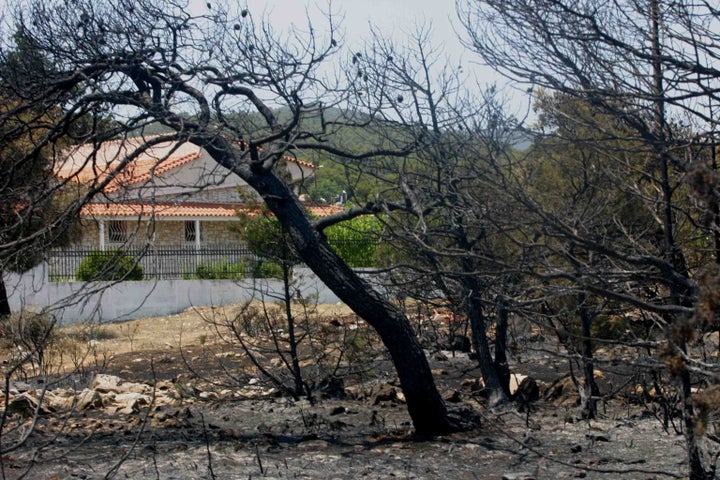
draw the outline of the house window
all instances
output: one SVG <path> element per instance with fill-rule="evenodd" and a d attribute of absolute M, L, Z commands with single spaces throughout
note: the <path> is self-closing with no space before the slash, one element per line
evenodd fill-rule
<path fill-rule="evenodd" d="M 113 221 L 108 221 L 108 238 L 109 242 L 114 243 L 124 243 L 127 239 L 127 234 L 126 223 L 122 221 Z"/>
<path fill-rule="evenodd" d="M 194 221 L 185 221 L 184 236 L 186 242 L 195 242 L 198 235 L 197 229 L 199 224 Z M 202 238 L 201 231 L 200 233 L 200 238 Z"/>

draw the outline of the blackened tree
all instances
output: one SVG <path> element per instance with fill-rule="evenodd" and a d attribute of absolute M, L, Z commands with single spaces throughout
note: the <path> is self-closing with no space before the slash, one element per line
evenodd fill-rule
<path fill-rule="evenodd" d="M 465 318 L 469 321 L 472 341 L 491 405 L 508 401 L 510 377 L 505 340 L 512 285 L 518 281 L 524 251 L 512 237 L 522 233 L 521 218 L 512 208 L 503 186 L 506 174 L 513 170 L 513 142 L 517 139 L 516 122 L 505 116 L 503 103 L 493 88 L 486 88 L 481 96 L 471 94 L 464 84 L 462 69 L 444 62 L 440 53 L 428 42 L 430 26 L 419 26 L 408 45 L 394 44 L 376 35 L 366 49 L 352 58 L 358 79 L 354 85 L 367 108 L 377 110 L 398 127 L 376 133 L 381 138 L 396 142 L 398 131 L 411 130 L 423 141 L 411 155 L 401 160 L 390 158 L 367 167 L 362 174 L 372 177 L 379 186 L 370 198 L 355 198 L 354 214 L 383 212 L 385 245 L 392 245 L 393 252 L 407 252 L 395 259 L 390 278 L 417 299 L 427 294 L 442 297 L 457 318 Z M 377 105 L 389 105 L 390 109 L 378 109 Z M 490 333 L 497 332 L 494 346 Z"/>
<path fill-rule="evenodd" d="M 701 367 L 687 352 L 698 325 L 697 311 L 700 275 L 716 252 L 717 215 L 712 203 L 693 203 L 688 181 L 694 171 L 715 172 L 714 154 L 717 125 L 717 92 L 720 73 L 717 67 L 717 9 L 708 3 L 654 0 L 618 2 L 546 0 L 458 1 L 458 11 L 467 31 L 467 45 L 481 56 L 484 62 L 531 89 L 542 87 L 588 104 L 596 113 L 609 116 L 615 125 L 609 132 L 599 121 L 588 124 L 596 132 L 595 139 L 608 132 L 612 137 L 623 131 L 624 153 L 604 141 L 605 162 L 613 158 L 618 173 L 623 172 L 617 180 L 654 219 L 653 231 L 624 231 L 624 242 L 612 241 L 611 236 L 600 237 L 551 215 L 539 204 L 531 208 L 543 217 L 546 232 L 577 252 L 571 269 L 552 271 L 585 290 L 654 315 L 657 323 L 667 334 L 666 364 L 680 384 L 690 479 L 701 479 L 714 477 L 713 455 L 705 456 L 698 440 L 691 392 L 690 371 Z"/>
<path fill-rule="evenodd" d="M 156 122 L 167 128 L 170 133 L 145 138 L 140 146 L 112 165 L 107 174 L 88 183 L 74 205 L 87 201 L 142 152 L 161 142 L 190 141 L 205 149 L 213 159 L 248 183 L 259 194 L 282 227 L 298 255 L 343 301 L 376 330 L 392 356 L 414 425 L 419 434 L 445 433 L 455 429 L 435 385 L 426 357 L 405 315 L 357 275 L 333 250 L 322 233 L 325 227 L 353 216 L 345 213 L 318 221 L 313 220 L 283 179 L 278 167 L 292 152 L 321 150 L 361 160 L 382 155 L 407 155 L 418 141 L 411 131 L 389 142 L 363 147 L 363 151 L 350 151 L 343 145 L 334 144 L 332 134 L 348 124 L 370 120 L 377 112 L 369 111 L 360 119 L 351 115 L 340 120 L 325 118 L 326 109 L 350 103 L 353 91 L 323 68 L 342 52 L 339 35 L 330 14 L 325 36 L 309 25 L 305 32 L 295 27 L 284 33 L 274 30 L 266 20 L 256 22 L 253 12 L 229 8 L 213 3 L 202 13 L 193 13 L 187 2 L 145 0 L 123 4 L 82 0 L 77 2 L 33 2 L 15 16 L 38 48 L 57 68 L 46 80 L 46 91 L 66 95 L 65 119 L 87 111 L 114 111 L 118 124 L 115 135 L 126 134 Z M 229 112 L 252 112 L 256 115 L 241 115 L 247 122 L 230 121 Z M 108 137 L 108 133 L 90 139 L 98 146 Z"/>

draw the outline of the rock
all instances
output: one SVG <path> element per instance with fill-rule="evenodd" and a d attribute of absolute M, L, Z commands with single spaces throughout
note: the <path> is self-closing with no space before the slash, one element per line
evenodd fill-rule
<path fill-rule="evenodd" d="M 50 409 L 57 411 L 63 411 L 70 410 L 74 405 L 76 396 L 74 391 L 62 389 L 58 389 L 56 390 L 46 392 L 44 399 Z"/>
<path fill-rule="evenodd" d="M 351 385 L 353 386 L 348 386 L 344 388 L 344 394 L 349 398 L 358 400 L 364 398 L 364 390 L 361 385 Z"/>
<path fill-rule="evenodd" d="M 119 377 L 113 375 L 103 374 L 96 374 L 92 382 L 90 388 L 102 394 L 107 393 L 136 393 L 147 394 L 152 391 L 152 386 L 143 383 L 125 382 Z"/>
<path fill-rule="evenodd" d="M 698 343 L 704 346 L 706 351 L 711 352 L 712 355 L 717 355 L 720 348 L 720 341 L 719 334 L 717 331 L 708 333 L 702 336 L 700 341 Z"/>
<path fill-rule="evenodd" d="M 392 401 L 397 399 L 397 392 L 395 388 L 386 383 L 378 383 L 372 388 L 370 396 L 372 405 L 377 405 L 383 402 L 388 401 Z"/>
<path fill-rule="evenodd" d="M 186 383 L 178 381 L 174 385 L 174 392 L 168 392 L 168 395 L 176 399 L 188 399 L 196 397 L 198 391 L 192 383 Z"/>
<path fill-rule="evenodd" d="M 27 391 L 31 389 L 31 387 L 28 383 L 20 381 L 11 381 L 9 391 L 14 394 L 27 392 Z"/>
<path fill-rule="evenodd" d="M 332 416 L 342 414 L 346 412 L 346 408 L 343 406 L 336 406 L 330 411 L 330 415 Z"/>
<path fill-rule="evenodd" d="M 131 393 L 146 394 L 151 394 L 153 387 L 147 384 L 142 383 L 128 382 L 123 382 L 117 387 L 119 388 L 118 393 Z"/>
<path fill-rule="evenodd" d="M 509 387 L 511 395 L 515 395 L 521 383 L 526 377 L 525 375 L 518 373 L 511 373 Z"/>
<path fill-rule="evenodd" d="M 34 417 L 35 413 L 39 409 L 39 413 L 44 414 L 51 413 L 51 410 L 45 406 L 39 408 L 39 404 L 39 399 L 27 392 L 25 392 L 10 401 L 7 408 L 7 413 L 11 415 L 18 415 L 24 418 Z"/>
<path fill-rule="evenodd" d="M 139 393 L 129 392 L 131 393 L 123 393 L 115 395 L 114 402 L 119 406 L 118 413 L 125 414 L 130 414 L 139 412 L 142 407 L 149 405 L 152 397 Z"/>
<path fill-rule="evenodd" d="M 341 377 L 335 376 L 328 376 L 321 380 L 318 386 L 318 390 L 321 392 L 324 397 L 329 398 L 341 398 L 345 396 L 345 392 L 344 381 Z"/>
<path fill-rule="evenodd" d="M 100 393 L 118 392 L 118 387 L 122 380 L 118 377 L 113 375 L 103 374 L 96 374 L 91 384 L 90 388 Z"/>
<path fill-rule="evenodd" d="M 300 442 L 297 447 L 298 451 L 305 452 L 323 450 L 329 448 L 329 442 L 319 439 L 310 439 L 310 440 Z"/>
<path fill-rule="evenodd" d="M 576 403 L 579 399 L 576 387 L 570 375 L 559 379 L 552 383 L 543 393 L 543 398 L 547 400 L 555 400 L 557 405 L 561 405 L 571 403 Z"/>
<path fill-rule="evenodd" d="M 531 343 L 536 343 L 543 342 L 547 339 L 546 338 L 542 333 L 534 333 L 530 335 L 529 335 L 525 338 L 526 342 Z"/>
<path fill-rule="evenodd" d="M 591 441 L 592 442 L 610 442 L 610 438 L 608 435 L 599 433 L 590 433 L 585 435 L 587 439 Z"/>
<path fill-rule="evenodd" d="M 440 352 L 439 352 L 434 356 L 435 360 L 440 361 L 447 361 L 450 359 L 444 353 Z"/>
<path fill-rule="evenodd" d="M 103 400 L 102 396 L 98 391 L 89 389 L 85 389 L 77 395 L 76 409 L 81 410 L 98 409 L 103 407 Z"/>
<path fill-rule="evenodd" d="M 219 395 L 215 392 L 209 391 L 203 391 L 198 395 L 200 399 L 207 400 L 211 401 L 219 399 Z"/>
<path fill-rule="evenodd" d="M 540 394 L 540 390 L 536 381 L 530 377 L 525 377 L 521 382 L 516 391 L 514 399 L 518 404 L 522 413 L 530 404 L 539 400 Z"/>
<path fill-rule="evenodd" d="M 478 378 L 475 379 L 467 378 L 461 381 L 461 387 L 468 390 L 472 393 L 480 392 L 484 387 L 484 383 L 482 379 Z"/>
<path fill-rule="evenodd" d="M 152 417 L 157 423 L 161 423 L 170 418 L 170 415 L 166 412 L 158 411 L 160 412 L 155 412 L 152 416 Z"/>
<path fill-rule="evenodd" d="M 502 480 L 535 480 L 532 474 L 528 472 L 515 472 L 513 473 L 506 473 L 502 475 Z"/>
<path fill-rule="evenodd" d="M 462 399 L 460 392 L 456 390 L 452 390 L 454 391 L 449 392 L 444 395 L 443 394 L 443 399 L 445 402 L 452 403 L 459 403 L 463 400 Z"/>
<path fill-rule="evenodd" d="M 159 380 L 155 385 L 155 389 L 158 391 L 171 391 L 174 387 L 174 383 L 170 380 Z"/>

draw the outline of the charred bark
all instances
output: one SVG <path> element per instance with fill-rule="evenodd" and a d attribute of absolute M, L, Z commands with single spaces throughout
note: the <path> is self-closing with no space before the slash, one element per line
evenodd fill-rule
<path fill-rule="evenodd" d="M 592 419 L 596 417 L 597 409 L 596 404 L 599 391 L 594 375 L 594 368 L 592 338 L 592 316 L 585 304 L 586 296 L 583 292 L 578 295 L 578 307 L 581 324 L 582 341 L 581 344 L 581 353 L 584 376 L 584 384 L 580 388 L 584 390 L 580 392 L 581 404 L 581 413 L 584 418 Z"/>
<path fill-rule="evenodd" d="M 268 207 L 278 219 L 302 260 L 325 284 L 334 293 L 377 332 L 392 358 L 415 430 L 418 434 L 427 435 L 447 434 L 458 429 L 448 416 L 446 407 L 436 387 L 428 361 L 411 325 L 404 313 L 387 301 L 356 273 L 334 252 L 325 238 L 311 223 L 307 214 L 286 184 L 272 172 L 258 168 L 244 168 L 233 157 L 233 148 L 223 140 L 217 139 L 202 142 L 215 160 L 235 172 L 263 197 Z"/>
<path fill-rule="evenodd" d="M 9 304 L 9 300 L 5 283 L 3 276 L 0 270 L 0 318 L 11 315 L 11 309 Z"/>
<path fill-rule="evenodd" d="M 471 297 L 468 302 L 468 316 L 471 326 L 472 340 L 483 379 L 485 383 L 485 387 L 488 392 L 488 405 L 493 406 L 506 402 L 508 397 L 503 387 L 490 350 L 490 344 L 487 335 L 485 317 L 482 304 L 479 299 Z"/>
<path fill-rule="evenodd" d="M 509 313 L 507 301 L 502 297 L 497 301 L 496 329 L 494 346 L 495 350 L 494 355 L 494 366 L 496 371 L 502 388 L 508 398 L 511 396 L 510 389 L 510 380 L 511 376 L 507 356 L 507 340 L 508 318 Z"/>

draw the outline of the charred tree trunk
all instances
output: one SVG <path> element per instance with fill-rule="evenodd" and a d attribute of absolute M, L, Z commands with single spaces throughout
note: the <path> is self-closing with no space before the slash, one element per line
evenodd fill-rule
<path fill-rule="evenodd" d="M 290 291 L 290 282 L 291 268 L 287 261 L 282 260 L 281 265 L 283 276 L 284 296 L 285 310 L 291 367 L 294 383 L 294 395 L 298 397 L 305 395 L 309 401 L 313 401 L 312 393 L 308 385 L 304 380 L 300 364 L 298 349 L 298 343 L 295 331 L 295 318 L 292 311 L 292 295 Z"/>
<path fill-rule="evenodd" d="M 665 99 L 664 70 L 662 60 L 663 50 L 661 40 L 661 34 L 663 19 L 659 0 L 652 0 L 649 5 L 650 9 L 652 51 L 653 83 L 652 92 L 654 96 L 654 131 L 656 139 L 656 152 L 661 176 L 659 185 L 662 193 L 662 222 L 664 245 L 663 257 L 671 267 L 664 272 L 670 291 L 670 302 L 676 305 L 692 307 L 694 303 L 694 292 L 690 282 L 685 258 L 675 239 L 675 224 L 673 198 L 674 190 L 670 179 L 671 165 L 666 134 L 667 127 Z M 695 429 L 695 416 L 691 388 L 689 371 L 684 365 L 679 373 L 681 386 L 685 440 L 688 457 L 689 475 L 690 480 L 705 480 L 710 477 L 703 464 L 702 455 Z M 686 344 L 684 339 L 673 338 L 672 329 L 668 329 L 670 343 L 675 344 L 684 351 Z M 687 319 L 681 318 L 670 319 L 675 322 L 682 322 Z"/>
<path fill-rule="evenodd" d="M 497 371 L 495 362 L 491 354 L 489 341 L 487 335 L 485 317 L 483 307 L 480 301 L 471 293 L 468 303 L 467 312 L 471 327 L 472 343 L 476 353 L 478 362 L 488 395 L 488 405 L 494 406 L 507 401 L 508 397 L 504 389 Z M 470 290 L 474 293 L 477 290 Z"/>
<path fill-rule="evenodd" d="M 311 223 L 307 214 L 286 184 L 273 173 L 259 166 L 259 162 L 246 163 L 234 161 L 234 147 L 220 137 L 209 141 L 201 137 L 200 142 L 219 163 L 237 174 L 259 193 L 287 233 L 300 258 L 325 284 L 333 292 L 376 331 L 389 352 L 397 372 L 410 416 L 417 433 L 431 435 L 450 433 L 458 429 L 448 416 L 446 407 L 436 387 L 428 361 L 411 325 L 404 313 L 385 299 L 360 277 L 334 252 L 325 238 Z M 252 156 L 258 157 L 256 150 Z"/>
<path fill-rule="evenodd" d="M 500 297 L 497 303 L 495 346 L 494 365 L 502 388 L 508 398 L 510 397 L 510 378 L 511 376 L 507 356 L 507 344 L 508 314 L 509 314 L 507 301 L 504 298 Z"/>
<path fill-rule="evenodd" d="M 435 385 L 428 361 L 411 325 L 406 316 L 393 305 L 385 300 L 350 268 L 334 253 L 325 240 L 318 236 L 315 242 L 308 244 L 298 230 L 291 234 L 303 260 L 333 292 L 355 312 L 375 329 L 389 352 L 399 377 L 400 383 L 407 402 L 408 410 L 416 430 L 419 434 L 439 434 L 451 432 L 455 429 L 448 417 L 445 405 Z"/>
<path fill-rule="evenodd" d="M 584 385 L 579 388 L 583 389 L 580 395 L 581 401 L 581 415 L 585 418 L 591 419 L 595 418 L 597 411 L 596 405 L 599 394 L 599 389 L 595 381 L 592 342 L 592 315 L 585 304 L 586 298 L 585 292 L 578 295 L 578 309 L 581 322 L 582 339 L 581 346 L 581 353 L 584 376 Z"/>
<path fill-rule="evenodd" d="M 0 318 L 11 315 L 11 311 L 9 303 L 9 299 L 8 297 L 4 279 L 1 270 L 0 273 Z"/>

